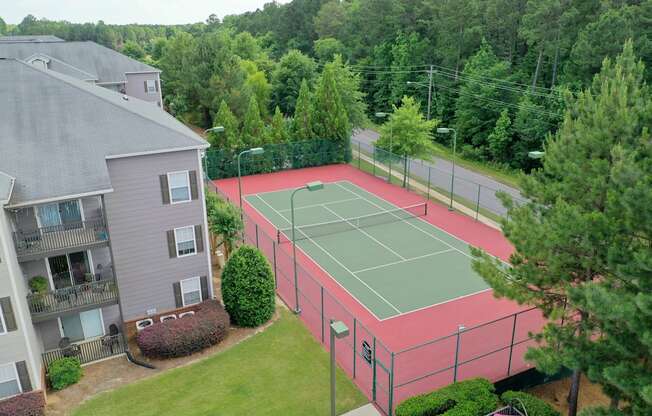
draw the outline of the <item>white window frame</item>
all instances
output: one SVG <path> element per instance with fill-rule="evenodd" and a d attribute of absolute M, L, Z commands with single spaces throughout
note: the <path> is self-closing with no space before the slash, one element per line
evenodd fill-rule
<path fill-rule="evenodd" d="M 2 331 L 0 331 L 0 336 L 7 334 L 8 332 L 5 319 L 4 316 L 4 314 L 1 308 L 0 309 L 0 322 L 2 325 Z"/>
<path fill-rule="evenodd" d="M 14 375 L 14 379 L 16 382 L 18 387 L 19 393 L 15 394 L 17 395 L 12 395 L 0 398 L 0 400 L 4 400 L 18 395 L 23 393 L 23 387 L 20 380 L 17 370 L 15 362 L 8 362 L 10 363 L 0 364 L 0 368 L 5 367 L 12 366 Z M 5 382 L 10 381 L 12 380 L 6 380 Z M 3 381 L 0 380 L 1 384 Z"/>
<path fill-rule="evenodd" d="M 176 204 L 187 203 L 192 201 L 192 194 L 190 184 L 189 170 L 185 170 L 183 171 L 176 171 L 167 173 L 168 187 L 169 198 L 170 200 L 170 204 Z M 188 190 L 188 200 L 174 201 L 173 199 L 171 182 L 170 175 L 175 175 L 178 174 L 185 174 L 187 190 Z"/>
<path fill-rule="evenodd" d="M 146 80 L 145 80 L 147 87 L 147 94 L 148 94 L 152 95 L 157 94 L 156 84 L 156 80 L 148 79 Z M 150 89 L 150 82 L 152 83 Z"/>
<path fill-rule="evenodd" d="M 195 227 L 191 225 L 186 226 L 175 228 L 174 231 L 175 243 L 175 247 L 177 258 L 181 258 L 186 257 L 197 255 L 197 244 L 195 232 Z M 177 231 L 182 229 L 186 229 L 189 228 L 192 230 L 194 251 L 191 253 L 180 255 L 179 252 L 179 240 L 177 236 Z M 185 240 L 181 242 L 186 242 L 191 240 Z"/>
<path fill-rule="evenodd" d="M 193 277 L 181 280 L 180 283 L 181 298 L 183 307 L 195 305 L 200 303 L 204 300 L 202 294 L 201 283 L 201 279 L 198 275 Z M 199 289 L 198 288 L 199 294 L 199 302 L 191 304 L 186 304 L 185 297 L 184 286 L 184 282 L 195 281 L 195 279 L 198 283 Z"/>

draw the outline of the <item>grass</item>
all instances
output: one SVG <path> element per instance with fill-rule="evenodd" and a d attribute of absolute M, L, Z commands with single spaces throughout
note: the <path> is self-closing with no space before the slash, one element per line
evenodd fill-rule
<path fill-rule="evenodd" d="M 113 391 L 101 394 L 83 404 L 73 412 L 73 416 L 110 416 L 132 414 L 141 416 L 154 415 L 221 415 L 321 415 L 329 413 L 329 355 L 313 338 L 297 317 L 282 308 L 280 319 L 264 331 L 222 353 L 188 366 L 174 369 L 148 379 L 125 386 Z M 337 409 L 339 414 L 366 404 L 367 400 L 346 375 L 338 368 L 337 381 Z"/>

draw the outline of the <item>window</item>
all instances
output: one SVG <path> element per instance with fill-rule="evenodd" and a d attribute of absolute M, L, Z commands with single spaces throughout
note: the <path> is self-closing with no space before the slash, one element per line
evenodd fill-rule
<path fill-rule="evenodd" d="M 193 226 L 178 228 L 174 230 L 176 246 L 177 253 L 177 257 L 182 257 L 192 255 L 197 252 L 196 247 L 195 234 Z"/>
<path fill-rule="evenodd" d="M 146 80 L 146 92 L 149 94 L 155 94 L 157 91 L 156 84 L 156 80 Z"/>
<path fill-rule="evenodd" d="M 182 280 L 180 283 L 183 302 L 183 306 L 188 306 L 196 304 L 202 302 L 200 277 L 194 277 L 188 279 Z"/>
<path fill-rule="evenodd" d="M 22 393 L 18 378 L 18 374 L 14 363 L 8 363 L 10 364 L 0 365 L 0 398 L 4 398 Z"/>
<path fill-rule="evenodd" d="M 168 173 L 168 179 L 170 196 L 170 200 L 172 204 L 185 202 L 191 201 L 190 184 L 188 171 L 184 171 L 182 172 L 178 172 Z"/>
<path fill-rule="evenodd" d="M 4 315 L 1 307 L 0 309 L 0 335 L 7 333 L 7 329 L 6 327 Z"/>

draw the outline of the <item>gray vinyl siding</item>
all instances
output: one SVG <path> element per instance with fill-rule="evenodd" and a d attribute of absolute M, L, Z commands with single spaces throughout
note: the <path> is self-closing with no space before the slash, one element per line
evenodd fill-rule
<path fill-rule="evenodd" d="M 153 72 L 149 73 L 134 73 L 126 74 L 127 83 L 125 91 L 126 95 L 138 98 L 142 100 L 152 102 L 156 105 L 162 101 L 162 95 L 159 74 L 158 72 Z M 158 85 L 158 90 L 153 93 L 147 93 L 145 90 L 145 84 L 146 80 L 154 80 Z"/>
<path fill-rule="evenodd" d="M 125 320 L 144 317 L 149 309 L 155 309 L 159 312 L 175 308 L 173 283 L 189 277 L 209 275 L 207 251 L 183 258 L 169 258 L 166 234 L 168 230 L 185 226 L 204 225 L 203 202 L 200 198 L 186 203 L 163 205 L 159 175 L 177 171 L 194 170 L 200 175 L 201 169 L 196 150 L 186 151 L 108 160 L 107 164 L 114 192 L 105 195 L 105 211 L 109 229 L 116 276 Z"/>

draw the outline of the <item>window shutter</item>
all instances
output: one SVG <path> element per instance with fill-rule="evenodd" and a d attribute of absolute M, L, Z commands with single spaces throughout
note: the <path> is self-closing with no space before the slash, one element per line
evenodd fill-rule
<path fill-rule="evenodd" d="M 183 307 L 183 302 L 181 290 L 180 282 L 177 282 L 173 283 L 173 289 L 176 307 Z"/>
<path fill-rule="evenodd" d="M 159 82 L 158 80 L 154 80 L 155 88 L 156 88 L 156 92 L 159 92 Z"/>
<path fill-rule="evenodd" d="M 177 256 L 176 244 L 174 230 L 168 230 L 167 233 L 167 238 L 169 253 L 169 257 L 172 258 L 176 258 Z"/>
<path fill-rule="evenodd" d="M 203 234 L 201 225 L 195 225 L 194 229 L 197 252 L 200 253 L 204 251 Z"/>
<path fill-rule="evenodd" d="M 201 291 L 202 301 L 208 300 L 210 298 L 208 284 L 208 280 L 207 276 L 201 276 L 200 279 L 201 287 Z"/>
<path fill-rule="evenodd" d="M 199 192 L 197 180 L 197 172 L 193 170 L 189 172 L 189 179 L 190 185 L 191 199 L 193 200 L 197 200 L 198 198 Z"/>
<path fill-rule="evenodd" d="M 32 391 L 32 387 L 29 375 L 25 361 L 21 361 L 15 363 L 18 376 L 22 391 L 24 393 Z"/>
<path fill-rule="evenodd" d="M 17 330 L 17 326 L 11 302 L 9 297 L 5 297 L 0 299 L 0 306 L 5 322 L 7 328 L 5 329 L 9 332 Z"/>
<path fill-rule="evenodd" d="M 146 93 L 148 92 L 147 83 L 146 79 L 144 82 L 144 89 Z"/>
<path fill-rule="evenodd" d="M 160 180 L 160 184 L 163 204 L 170 204 L 170 197 L 167 174 L 162 174 L 164 175 L 159 175 Z"/>

